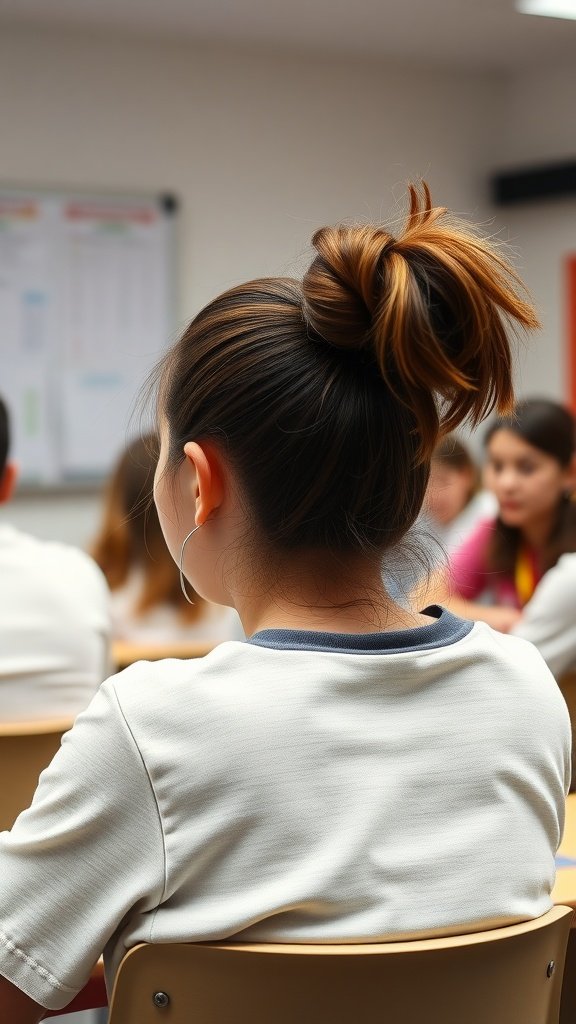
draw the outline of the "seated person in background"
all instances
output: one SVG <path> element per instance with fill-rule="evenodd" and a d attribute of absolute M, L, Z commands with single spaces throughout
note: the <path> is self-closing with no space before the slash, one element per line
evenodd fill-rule
<path fill-rule="evenodd" d="M 11 1024 L 33 1024 L 47 1007 L 60 1008 L 82 987 L 103 947 L 109 982 L 126 950 L 137 943 L 216 940 L 337 943 L 462 933 L 538 917 L 550 909 L 555 855 L 561 837 L 569 772 L 570 728 L 566 706 L 549 670 L 532 645 L 432 606 L 421 613 L 399 607 L 382 586 L 381 565 L 420 512 L 438 434 L 494 406 L 505 412 L 512 399 L 511 355 L 503 317 L 530 328 L 538 324 L 533 309 L 516 291 L 517 279 L 490 245 L 446 218 L 424 189 L 411 189 L 407 225 L 397 238 L 380 226 L 321 228 L 314 236 L 315 256 L 302 282 L 276 277 L 247 282 L 219 296 L 197 315 L 162 363 L 157 393 L 161 447 L 153 492 L 168 549 L 197 593 L 237 608 L 249 640 L 220 645 L 203 658 L 139 662 L 105 682 L 44 773 L 32 804 L 0 838 L 0 1010 Z"/>
<path fill-rule="evenodd" d="M 455 435 L 451 434 L 442 439 L 435 449 L 432 459 L 429 479 L 423 509 L 429 529 L 448 554 L 454 551 L 463 541 L 480 520 L 497 513 L 497 502 L 491 493 L 480 490 L 478 469 L 468 449 Z"/>
<path fill-rule="evenodd" d="M 71 546 L 41 540 L 19 531 L 10 525 L 0 523 L 0 719 L 5 722 L 74 716 L 87 706 L 101 682 L 109 673 L 109 643 L 110 631 L 109 596 L 104 578 L 94 562 L 83 552 Z M 15 464 L 9 461 L 9 423 L 6 405 L 0 398 L 0 502 L 8 501 L 13 491 L 17 475 Z"/>
<path fill-rule="evenodd" d="M 104 573 L 111 591 L 113 638 L 136 644 L 165 644 L 198 641 L 217 642 L 232 639 L 242 639 L 244 635 L 238 616 L 234 609 L 211 603 L 192 592 L 193 604 L 189 602 L 181 589 L 178 571 L 166 546 L 152 496 L 154 473 L 158 457 L 158 441 L 156 435 L 150 434 L 133 441 L 122 454 L 113 471 L 107 488 L 101 528 L 90 552 Z"/>
<path fill-rule="evenodd" d="M 567 670 L 576 671 L 576 553 L 569 553 L 561 556 L 556 564 L 544 576 L 536 588 L 532 597 L 525 606 L 520 617 L 510 630 L 513 634 L 525 638 L 535 644 L 554 675 L 559 679 Z M 576 786 L 576 774 L 573 781 Z M 573 753 L 576 757 L 576 746 Z"/>
<path fill-rule="evenodd" d="M 383 574 L 384 582 L 389 595 L 407 607 L 420 587 L 427 589 L 431 572 L 436 567 L 445 563 L 446 556 L 458 547 L 479 522 L 498 511 L 495 496 L 487 491 L 479 491 L 479 475 L 478 470 L 467 448 L 453 433 L 441 440 L 434 450 L 422 513 L 399 547 L 387 556 Z M 416 607 L 424 607 L 429 601 L 423 600 Z"/>
<path fill-rule="evenodd" d="M 576 433 L 573 415 L 559 404 L 544 398 L 521 401 L 512 415 L 496 419 L 486 434 L 485 484 L 495 494 L 498 504 L 497 517 L 482 521 L 450 559 L 447 585 L 452 596 L 446 602 L 453 610 L 472 618 L 485 621 L 504 632 L 512 631 L 536 643 L 555 672 L 562 672 L 576 657 L 576 508 L 572 495 L 576 482 Z M 490 604 L 474 603 L 480 596 Z"/>

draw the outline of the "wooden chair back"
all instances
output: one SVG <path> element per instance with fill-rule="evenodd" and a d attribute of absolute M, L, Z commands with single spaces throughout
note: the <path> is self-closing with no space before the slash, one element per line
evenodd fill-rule
<path fill-rule="evenodd" d="M 219 943 L 138 945 L 125 955 L 118 972 L 111 1002 L 109 1024 L 278 1024 L 421 1024 L 547 1024 L 558 1024 L 564 960 L 573 910 L 557 906 L 540 919 L 508 927 L 447 938 L 391 943 L 338 945 L 250 944 Z"/>
<path fill-rule="evenodd" d="M 59 747 L 62 735 L 72 727 L 73 719 L 67 719 L 6 723 L 0 723 L 0 777 L 2 781 L 0 788 L 0 831 L 10 829 L 19 813 L 29 806 L 36 788 L 41 771 L 49 764 Z"/>

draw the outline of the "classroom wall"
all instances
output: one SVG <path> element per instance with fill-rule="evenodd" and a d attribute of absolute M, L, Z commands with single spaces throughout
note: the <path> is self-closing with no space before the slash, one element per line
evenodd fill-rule
<path fill-rule="evenodd" d="M 566 340 L 567 298 L 564 270 L 567 254 L 576 254 L 576 196 L 568 198 L 552 199 L 506 208 L 498 212 L 496 221 L 518 253 L 518 266 L 535 300 L 543 325 L 542 332 L 522 350 L 518 362 L 517 386 L 525 394 L 539 394 L 562 400 L 569 398 L 568 389 Z M 502 96 L 504 130 L 495 164 L 499 169 L 525 167 L 575 158 L 576 134 L 576 64 L 539 69 L 535 68 L 510 76 L 504 84 Z"/>
<path fill-rule="evenodd" d="M 254 275 L 299 273 L 306 259 L 311 232 L 320 224 L 346 218 L 388 219 L 400 213 L 406 178 L 425 176 L 436 200 L 493 227 L 494 212 L 488 200 L 487 176 L 504 159 L 519 157 L 527 114 L 510 135 L 508 115 L 516 114 L 522 92 L 502 76 L 363 61 L 197 47 L 188 44 L 14 28 L 0 34 L 0 128 L 2 143 L 0 178 L 9 182 L 171 191 L 181 197 L 178 327 L 219 290 Z M 54 536 L 83 544 L 96 527 L 99 497 L 68 497 L 18 499 L 0 514 L 43 536 Z M 561 386 L 558 330 L 553 321 L 556 280 L 541 284 L 554 351 L 542 357 L 531 349 L 521 367 L 527 388 L 540 381 L 545 366 L 552 391 Z M 534 235 L 524 218 L 499 217 L 497 225 L 531 246 Z M 538 278 L 538 253 L 520 254 L 532 278 Z"/>
<path fill-rule="evenodd" d="M 484 213 L 484 179 L 494 132 L 493 112 L 497 105 L 498 81 L 492 76 L 467 75 L 362 62 L 210 49 L 167 43 L 14 30 L 0 34 L 0 129 L 2 133 L 1 178 L 35 182 L 149 190 L 172 190 L 182 198 L 180 314 L 186 318 L 217 291 L 250 275 L 290 271 L 318 223 L 343 218 L 387 216 L 407 177 L 426 175 L 437 199 L 463 211 Z"/>

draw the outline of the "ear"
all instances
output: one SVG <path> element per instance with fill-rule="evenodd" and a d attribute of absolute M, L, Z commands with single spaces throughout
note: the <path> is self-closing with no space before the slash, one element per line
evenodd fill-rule
<path fill-rule="evenodd" d="M 17 465 L 13 462 L 7 462 L 0 478 L 0 503 L 5 503 L 10 499 L 13 493 L 18 475 Z"/>
<path fill-rule="evenodd" d="M 208 443 L 200 444 L 192 441 L 186 443 L 184 447 L 184 453 L 194 469 L 196 478 L 195 521 L 197 526 L 204 524 L 209 517 L 222 503 L 224 495 L 224 468 L 222 460 L 216 447 Z"/>

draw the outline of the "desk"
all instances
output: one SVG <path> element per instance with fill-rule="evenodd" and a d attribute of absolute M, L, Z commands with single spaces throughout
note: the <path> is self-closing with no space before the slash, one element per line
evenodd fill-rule
<path fill-rule="evenodd" d="M 576 792 L 568 797 L 566 807 L 566 821 L 564 835 L 557 857 L 557 874 L 552 896 L 555 903 L 576 907 Z M 560 1024 L 576 1024 L 576 918 L 572 924 L 567 953 L 560 1017 Z"/>
<path fill-rule="evenodd" d="M 117 670 L 123 669 L 137 661 L 153 661 L 168 658 L 186 659 L 202 657 L 213 649 L 214 643 L 198 641 L 194 642 L 166 644 L 137 644 L 117 641 L 112 644 L 112 661 Z"/>

